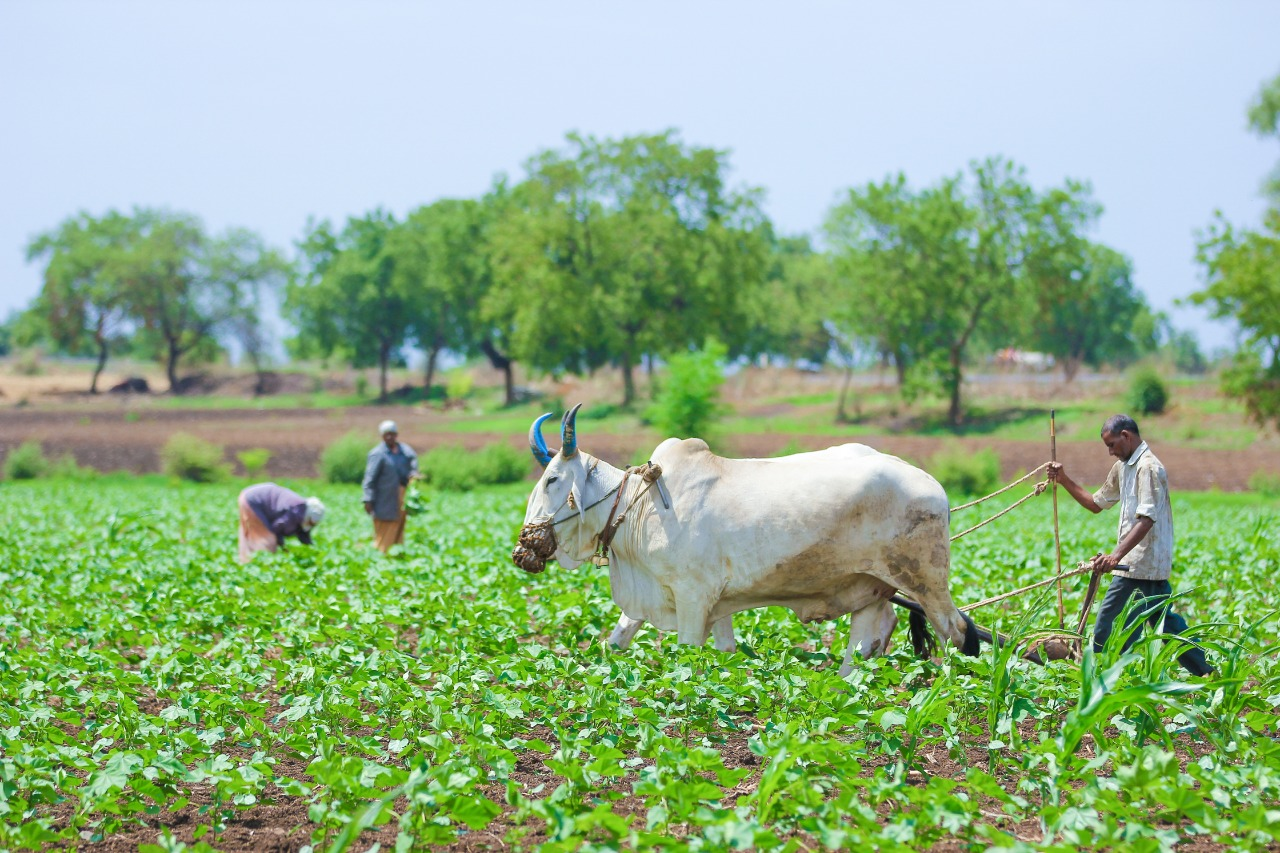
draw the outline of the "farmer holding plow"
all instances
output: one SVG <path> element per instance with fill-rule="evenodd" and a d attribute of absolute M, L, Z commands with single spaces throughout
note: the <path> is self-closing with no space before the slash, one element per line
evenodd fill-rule
<path fill-rule="evenodd" d="M 1100 607 L 1093 638 L 1094 652 L 1101 651 L 1111 633 L 1116 619 L 1134 595 L 1143 600 L 1129 612 L 1128 625 L 1143 619 L 1154 627 L 1163 616 L 1163 633 L 1182 636 L 1188 627 L 1183 617 L 1169 609 L 1174 538 L 1166 469 L 1141 437 L 1136 422 L 1128 415 L 1115 415 L 1106 421 L 1100 435 L 1115 461 L 1102 488 L 1091 494 L 1068 476 L 1059 462 L 1049 463 L 1049 479 L 1062 485 L 1080 505 L 1096 514 L 1119 503 L 1118 544 L 1111 553 L 1095 558 L 1094 568 L 1111 571 L 1114 577 Z M 1213 674 L 1201 649 L 1190 643 L 1177 659 L 1194 676 Z M 1137 640 L 1142 629 L 1140 624 L 1124 643 L 1126 650 Z M 1123 559 L 1127 567 L 1118 568 Z"/>

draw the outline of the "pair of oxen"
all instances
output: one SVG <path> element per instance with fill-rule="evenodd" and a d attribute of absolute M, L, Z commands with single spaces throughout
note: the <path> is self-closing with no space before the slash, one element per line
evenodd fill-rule
<path fill-rule="evenodd" d="M 898 622 L 889 599 L 901 590 L 915 600 L 936 632 L 969 654 L 977 654 L 978 631 L 952 600 L 949 589 L 949 508 L 945 491 L 932 476 L 898 458 L 855 443 L 772 459 L 729 459 L 714 455 L 702 439 L 666 439 L 651 456 L 663 472 L 656 483 L 626 473 L 579 448 L 575 430 L 580 403 L 562 417 L 560 451 L 551 453 L 541 433 L 544 414 L 529 429 L 530 450 L 545 470 L 529 499 L 524 531 L 512 559 L 527 572 L 541 572 L 550 556 L 570 570 L 606 551 L 612 596 L 623 613 L 609 640 L 626 649 L 644 621 L 677 634 L 681 644 L 702 644 L 712 634 L 717 650 L 735 650 L 732 613 L 763 606 L 787 606 L 806 622 L 850 615 L 850 637 L 840 674 L 848 674 L 855 651 L 867 658 L 885 652 Z M 917 652 L 927 647 L 925 618 L 915 615 L 910 625 Z M 606 527 L 616 527 L 606 549 L 601 548 Z"/>

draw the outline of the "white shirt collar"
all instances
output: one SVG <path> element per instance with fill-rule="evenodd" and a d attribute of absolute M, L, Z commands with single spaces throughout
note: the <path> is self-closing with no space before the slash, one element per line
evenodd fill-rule
<path fill-rule="evenodd" d="M 1148 444 L 1143 440 L 1127 461 L 1127 465 L 1131 466 L 1135 465 L 1141 456 L 1148 450 Z"/>

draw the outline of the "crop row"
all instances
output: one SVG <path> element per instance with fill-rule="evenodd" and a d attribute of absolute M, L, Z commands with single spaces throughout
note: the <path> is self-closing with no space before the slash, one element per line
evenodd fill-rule
<path fill-rule="evenodd" d="M 426 513 L 413 519 L 404 552 L 384 558 L 367 545 L 366 521 L 350 491 L 320 492 L 332 509 L 312 547 L 235 563 L 234 488 L 108 483 L 95 487 L 9 485 L 0 496 L 0 848 L 91 847 L 110 838 L 165 849 L 259 849 L 268 836 L 276 848 L 508 849 L 919 849 L 935 843 L 1046 851 L 1105 845 L 1161 851 L 1192 835 L 1234 849 L 1261 849 L 1280 840 L 1280 754 L 1276 726 L 1280 672 L 1275 663 L 1279 515 L 1274 508 L 1194 496 L 1176 499 L 1180 557 L 1175 584 L 1220 673 L 1188 684 L 1165 644 L 1147 638 L 1130 653 L 1034 668 L 1006 649 L 917 661 L 906 644 L 837 678 L 845 637 L 836 621 L 802 625 L 787 611 L 771 609 L 738 615 L 739 654 L 685 648 L 647 628 L 625 654 L 601 644 L 617 616 L 604 575 L 590 568 L 526 577 L 506 559 L 523 514 L 524 488 L 432 496 Z M 1045 501 L 1034 503 L 956 544 L 952 583 L 958 598 L 972 601 L 1045 576 L 1054 568 Z M 1064 554 L 1080 559 L 1104 548 L 1114 536 L 1114 516 L 1064 515 Z M 1049 600 L 1018 599 L 978 618 L 1018 634 L 1057 622 Z M 1081 588 L 1070 586 L 1067 608 L 1078 607 Z"/>

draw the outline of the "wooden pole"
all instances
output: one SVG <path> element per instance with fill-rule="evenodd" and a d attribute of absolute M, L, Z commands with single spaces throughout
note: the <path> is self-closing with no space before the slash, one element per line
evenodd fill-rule
<path fill-rule="evenodd" d="M 1062 561 L 1059 522 L 1057 486 L 1056 480 L 1052 486 L 1052 494 L 1055 552 L 1056 558 L 1056 573 L 1059 577 L 1057 584 L 1057 593 L 1060 630 L 1065 628 L 1065 614 L 1062 579 Z M 1051 461 L 1057 463 L 1055 410 L 1051 409 L 1050 416 L 1051 446 Z"/>

